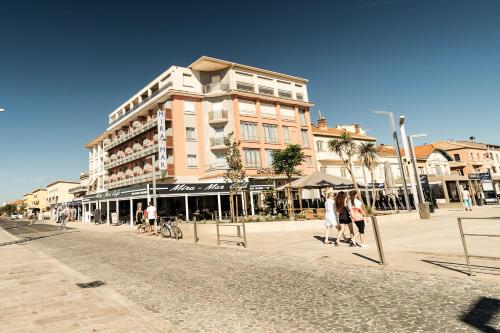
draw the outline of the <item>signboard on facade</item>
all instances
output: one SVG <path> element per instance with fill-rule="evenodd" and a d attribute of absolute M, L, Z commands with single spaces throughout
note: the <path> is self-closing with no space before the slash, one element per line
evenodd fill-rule
<path fill-rule="evenodd" d="M 157 110 L 157 119 L 158 141 L 158 158 L 159 170 L 163 171 L 167 171 L 167 155 L 166 140 L 167 134 L 166 136 L 165 119 L 165 111 L 161 110 Z"/>

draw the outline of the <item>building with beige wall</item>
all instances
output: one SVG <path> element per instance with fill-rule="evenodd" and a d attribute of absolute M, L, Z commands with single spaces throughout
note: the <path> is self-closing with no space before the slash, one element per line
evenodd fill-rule
<path fill-rule="evenodd" d="M 47 200 L 47 189 L 45 188 L 38 188 L 33 191 L 30 198 L 30 202 L 28 205 L 28 209 L 35 212 L 44 212 L 48 211 L 49 207 Z"/>
<path fill-rule="evenodd" d="M 50 207 L 53 208 L 59 205 L 69 202 L 73 200 L 74 195 L 69 192 L 70 189 L 75 187 L 75 186 L 79 185 L 79 182 L 73 181 L 58 180 L 47 185 L 47 201 Z"/>
<path fill-rule="evenodd" d="M 192 188 L 194 184 L 215 184 L 216 188 L 224 187 L 223 175 L 227 167 L 225 159 L 228 149 L 223 141 L 231 132 L 240 143 L 240 150 L 249 183 L 266 181 L 267 177 L 262 176 L 262 171 L 270 166 L 272 151 L 285 148 L 288 144 L 300 144 L 304 149 L 306 160 L 300 167 L 304 175 L 316 171 L 316 165 L 309 108 L 313 105 L 308 100 L 307 79 L 208 57 L 202 57 L 186 67 L 172 66 L 109 114 L 107 130 L 86 145 L 89 151 L 89 180 L 90 197 L 86 209 L 93 211 L 105 201 L 107 211 L 134 211 L 128 205 L 121 210 L 113 207 L 123 205 L 114 200 L 101 200 L 113 191 L 123 193 L 129 187 L 145 188 L 153 184 L 153 168 L 157 185 L 178 185 L 182 188 Z M 221 201 L 220 195 L 228 193 L 226 189 L 212 192 L 211 196 L 217 195 L 217 200 L 212 200 L 210 209 L 221 211 L 226 204 L 226 197 Z M 181 204 L 188 213 L 191 201 L 198 207 L 201 200 L 187 198 L 178 202 L 173 198 L 165 209 L 171 211 L 171 204 L 177 207 Z M 254 198 L 250 193 L 248 211 L 255 212 Z M 165 130 L 165 139 L 157 137 L 160 124 Z M 158 111 L 162 111 L 166 121 L 158 124 Z M 158 160 L 163 157 L 165 166 L 161 171 Z M 165 155 L 157 153 L 164 146 Z M 276 177 L 279 183 L 281 177 Z"/>

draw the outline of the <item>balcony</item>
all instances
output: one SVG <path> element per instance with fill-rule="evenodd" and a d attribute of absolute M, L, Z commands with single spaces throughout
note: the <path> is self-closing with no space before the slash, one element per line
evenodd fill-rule
<path fill-rule="evenodd" d="M 129 186 L 142 183 L 150 182 L 153 180 L 153 176 L 152 172 L 149 173 L 135 176 L 123 179 L 108 182 L 107 185 L 108 189 L 111 189 L 121 187 Z M 167 175 L 172 176 L 173 174 L 173 165 L 168 165 Z M 156 175 L 156 179 L 159 179 L 163 178 L 162 172 L 157 170 Z"/>
<path fill-rule="evenodd" d="M 274 96 L 274 89 L 270 87 L 260 86 L 258 88 L 260 94 L 271 96 Z"/>
<path fill-rule="evenodd" d="M 279 139 L 276 137 L 265 137 L 264 142 L 267 143 L 273 144 L 277 144 L 279 143 Z"/>
<path fill-rule="evenodd" d="M 250 142 L 259 142 L 260 140 L 259 136 L 242 136 L 241 139 L 241 141 Z"/>
<path fill-rule="evenodd" d="M 213 150 L 221 150 L 228 149 L 228 148 L 225 143 L 225 141 L 226 137 L 211 137 L 210 140 L 210 148 Z"/>
<path fill-rule="evenodd" d="M 208 116 L 209 124 L 216 124 L 227 123 L 228 121 L 228 111 L 226 110 L 221 110 L 217 111 L 213 110 L 211 111 L 209 111 Z"/>
<path fill-rule="evenodd" d="M 210 83 L 203 85 L 203 93 L 208 94 L 208 93 L 221 92 L 229 91 L 230 90 L 230 86 L 229 83 L 222 83 L 218 82 L 220 83 Z"/>
<path fill-rule="evenodd" d="M 156 142 L 156 144 L 136 150 L 134 153 L 120 157 L 119 157 L 115 160 L 113 160 L 105 161 L 105 167 L 106 169 L 110 169 L 123 164 L 128 163 L 141 158 L 152 155 L 153 154 L 158 151 L 158 145 Z"/>
<path fill-rule="evenodd" d="M 137 104 L 133 106 L 130 110 L 128 110 L 124 113 L 109 123 L 110 126 L 114 124 L 139 108 L 162 92 L 166 90 L 172 86 L 172 81 L 168 81 L 165 85 L 155 92 Z"/>
<path fill-rule="evenodd" d="M 282 90 L 278 90 L 278 96 L 282 98 L 292 99 L 292 92 L 290 91 Z"/>
<path fill-rule="evenodd" d="M 155 120 L 151 120 L 145 124 L 119 137 L 104 145 L 104 150 L 108 150 L 135 137 L 140 134 L 144 132 L 157 126 L 157 122 Z"/>
<path fill-rule="evenodd" d="M 236 89 L 239 90 L 249 92 L 255 92 L 255 89 L 253 84 L 241 82 L 237 82 L 236 85 Z"/>
<path fill-rule="evenodd" d="M 224 171 L 228 169 L 228 167 L 227 162 L 216 162 L 218 163 L 214 163 L 207 165 L 206 164 L 205 171 L 207 172 L 220 171 Z"/>

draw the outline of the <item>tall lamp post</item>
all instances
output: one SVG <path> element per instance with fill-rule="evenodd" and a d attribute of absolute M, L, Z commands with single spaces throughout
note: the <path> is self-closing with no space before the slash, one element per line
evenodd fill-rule
<path fill-rule="evenodd" d="M 403 143 L 406 164 L 412 163 L 415 170 L 415 161 L 410 157 L 410 153 L 409 140 L 406 134 L 404 123 L 405 119 L 404 115 L 399 117 L 399 122 L 401 138 Z M 408 169 L 408 173 L 410 181 L 410 186 L 413 197 L 414 207 L 418 207 L 419 202 L 420 202 L 416 183 L 419 181 L 414 178 L 418 177 L 416 173 L 415 174 Z"/>
<path fill-rule="evenodd" d="M 405 204 L 407 211 L 411 211 L 411 207 L 409 203 L 409 198 L 408 194 L 406 181 L 401 155 L 398 137 L 395 126 L 394 117 L 394 116 L 393 112 L 383 111 L 373 111 L 374 113 L 388 116 L 389 117 L 391 126 L 393 139 L 396 146 L 396 150 L 399 164 L 400 168 L 401 176 L 403 184 L 403 189 L 405 200 Z"/>
<path fill-rule="evenodd" d="M 417 184 L 419 199 L 421 203 L 425 203 L 425 198 L 423 192 L 422 186 L 420 180 L 420 175 L 418 170 L 416 161 L 416 157 L 413 140 L 414 138 L 425 137 L 428 135 L 426 134 L 415 134 L 413 135 L 409 135 L 408 138 L 409 143 L 410 147 L 412 162 L 415 175 L 417 179 Z"/>

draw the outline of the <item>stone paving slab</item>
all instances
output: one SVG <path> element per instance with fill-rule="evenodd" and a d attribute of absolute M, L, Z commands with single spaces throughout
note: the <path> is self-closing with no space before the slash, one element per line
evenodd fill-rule
<path fill-rule="evenodd" d="M 134 303 L 117 293 L 107 286 L 83 289 L 77 287 L 75 283 L 89 282 L 90 278 L 68 267 L 40 252 L 31 250 L 22 245 L 11 243 L 14 239 L 4 231 L 0 229 L 0 293 L 1 297 L 0 308 L 0 331 L 12 333 L 17 332 L 90 332 L 94 333 L 115 332 L 179 332 L 169 322 L 156 316 L 141 306 Z"/>

